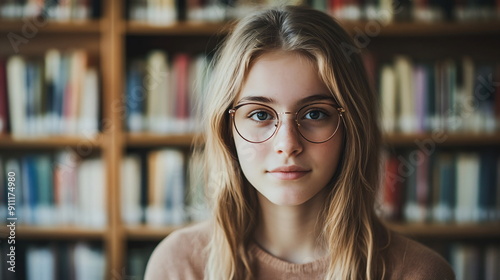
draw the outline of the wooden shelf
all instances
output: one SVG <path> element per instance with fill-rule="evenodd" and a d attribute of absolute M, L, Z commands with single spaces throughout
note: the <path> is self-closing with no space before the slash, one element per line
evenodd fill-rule
<path fill-rule="evenodd" d="M 387 222 L 386 224 L 388 228 L 403 235 L 414 238 L 419 238 L 460 239 L 467 238 L 471 239 L 484 238 L 498 238 L 500 235 L 500 223 L 470 224 L 423 224 L 395 223 Z M 128 240 L 147 240 L 158 241 L 164 238 L 175 230 L 185 227 L 186 225 L 182 226 L 174 226 L 156 227 L 144 226 L 126 227 L 124 230 L 124 234 Z"/>
<path fill-rule="evenodd" d="M 419 22 L 394 22 L 385 24 L 381 21 L 340 21 L 341 25 L 354 34 L 361 32 L 368 34 L 378 33 L 369 37 L 382 36 L 413 37 L 420 36 L 445 36 L 468 35 L 466 36 L 490 35 L 495 34 L 500 36 L 500 21 L 474 22 L 435 22 L 431 23 Z"/>
<path fill-rule="evenodd" d="M 21 225 L 16 227 L 16 238 L 25 239 L 45 239 L 56 240 L 63 239 L 67 240 L 82 239 L 103 240 L 105 236 L 105 229 L 98 229 L 80 228 L 72 226 L 35 226 Z M 1 225 L 2 231 L 0 232 L 0 236 L 3 238 L 9 235 L 9 229 L 6 225 Z"/>
<path fill-rule="evenodd" d="M 494 238 L 498 239 L 500 236 L 500 223 L 482 223 L 460 224 L 450 223 L 452 224 L 428 224 L 394 223 L 387 223 L 387 226 L 394 231 L 413 238 L 423 238 L 456 239 L 461 239 L 466 238 L 473 239 Z"/>
<path fill-rule="evenodd" d="M 100 33 L 103 26 L 101 20 L 93 20 L 71 21 L 65 21 L 67 22 L 50 20 L 44 21 L 38 21 L 28 20 L 27 23 L 23 21 L 19 20 L 8 20 L 2 19 L 0 22 L 0 33 L 6 33 L 11 32 L 18 33 L 18 35 L 23 35 L 23 27 L 33 25 L 37 30 L 36 32 L 45 33 L 67 34 L 84 33 Z"/>
<path fill-rule="evenodd" d="M 125 239 L 139 241 L 137 240 L 150 241 L 158 241 L 164 238 L 175 230 L 179 229 L 186 226 L 176 226 L 154 227 L 143 225 L 142 226 L 126 227 L 125 226 L 124 231 Z"/>
<path fill-rule="evenodd" d="M 102 145 L 102 135 L 99 135 L 93 138 L 89 138 L 73 136 L 50 136 L 27 138 L 19 138 L 13 137 L 9 135 L 0 135 L 0 149 L 27 149 L 25 148 L 34 149 L 42 149 L 46 148 L 51 149 L 56 149 L 68 147 L 75 148 L 85 149 L 86 152 L 89 149 L 101 149 Z"/>
<path fill-rule="evenodd" d="M 340 22 L 347 30 L 353 34 L 357 32 L 371 33 L 377 33 L 376 36 L 393 36 L 404 37 L 427 36 L 483 35 L 500 34 L 500 21 L 486 22 L 437 22 L 433 23 L 417 22 L 393 22 L 386 24 L 381 21 L 349 21 L 345 20 Z M 186 36 L 197 35 L 202 35 L 225 34 L 234 26 L 235 21 L 227 22 L 181 22 L 163 26 L 139 22 L 127 22 L 125 28 L 127 34 L 140 35 L 182 35 Z"/>
<path fill-rule="evenodd" d="M 387 145 L 400 146 L 415 146 L 419 142 L 425 141 L 427 142 L 431 141 L 437 146 L 443 147 L 448 146 L 467 146 L 471 145 L 480 146 L 496 146 L 500 145 L 500 133 L 485 133 L 481 134 L 446 132 L 440 132 L 438 133 L 419 133 L 407 134 L 397 133 L 384 135 L 384 141 Z"/>
<path fill-rule="evenodd" d="M 165 145 L 172 146 L 191 147 L 194 139 L 195 139 L 195 134 L 189 134 L 167 135 L 162 135 L 150 133 L 135 133 L 133 134 L 127 134 L 125 137 L 125 145 L 129 147 L 144 147 L 167 146 Z"/>
<path fill-rule="evenodd" d="M 163 25 L 155 25 L 139 22 L 127 22 L 125 28 L 126 34 L 135 35 L 180 35 L 184 36 L 203 35 L 227 34 L 230 29 L 234 26 L 234 21 L 228 22 L 181 22 L 169 25 L 161 26 Z"/>

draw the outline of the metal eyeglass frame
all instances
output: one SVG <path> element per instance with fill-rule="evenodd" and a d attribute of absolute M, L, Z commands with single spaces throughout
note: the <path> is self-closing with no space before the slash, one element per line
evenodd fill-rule
<path fill-rule="evenodd" d="M 342 107 L 337 107 L 332 104 L 328 103 L 318 102 L 305 105 L 300 108 L 295 113 L 291 112 L 283 112 L 279 113 L 271 107 L 264 104 L 251 102 L 247 103 L 240 104 L 228 110 L 229 115 L 230 114 L 232 121 L 234 127 L 237 132 L 245 141 L 256 144 L 265 142 L 272 138 L 276 134 L 280 127 L 282 122 L 279 116 L 282 115 L 288 115 L 295 114 L 295 122 L 297 126 L 297 130 L 301 136 L 303 138 L 307 141 L 312 143 L 319 144 L 324 143 L 330 140 L 337 132 L 340 126 L 340 123 L 343 122 L 343 114 L 347 111 Z M 262 106 L 268 108 L 277 115 L 277 122 L 274 127 L 276 127 L 274 131 L 269 137 L 262 141 L 251 141 L 245 138 L 240 132 L 237 127 L 235 122 L 234 117 L 236 110 L 243 106 L 252 104 Z M 312 141 L 306 138 L 302 133 L 299 128 L 300 124 L 298 120 L 298 113 L 305 108 L 311 106 L 318 104 L 330 105 L 335 108 L 339 114 L 339 120 L 336 128 L 334 132 L 326 140 L 322 141 Z"/>

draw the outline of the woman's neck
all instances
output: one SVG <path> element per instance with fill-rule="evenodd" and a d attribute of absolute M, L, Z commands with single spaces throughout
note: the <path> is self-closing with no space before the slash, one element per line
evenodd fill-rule
<path fill-rule="evenodd" d="M 259 222 L 254 235 L 256 242 L 265 250 L 271 254 L 283 260 L 294 263 L 307 263 L 322 258 L 326 253 L 323 246 L 317 241 L 323 226 L 323 220 L 318 218 L 324 204 L 324 194 L 320 193 L 302 205 L 294 206 L 281 206 L 273 204 L 259 193 L 260 213 Z"/>

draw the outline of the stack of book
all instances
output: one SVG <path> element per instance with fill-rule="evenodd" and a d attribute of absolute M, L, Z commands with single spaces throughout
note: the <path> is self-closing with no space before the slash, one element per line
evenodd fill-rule
<path fill-rule="evenodd" d="M 500 169 L 500 157 L 498 153 L 486 152 L 463 152 L 435 151 L 430 153 L 423 150 L 416 150 L 398 156 L 390 155 L 386 156 L 385 179 L 381 193 L 381 215 L 389 219 L 402 220 L 413 222 L 432 222 L 445 223 L 456 222 L 460 223 L 483 222 L 493 222 L 500 221 Z"/>
<path fill-rule="evenodd" d="M 66 0 L 62 1 L 52 0 L 5 0 L 0 3 L 0 17 L 8 19 L 19 19 L 31 17 L 36 17 L 40 16 L 44 18 L 58 21 L 81 20 L 100 17 L 100 1 L 94 0 Z"/>
<path fill-rule="evenodd" d="M 491 280 L 500 279 L 500 266 L 498 265 L 500 262 L 500 248 L 498 244 L 488 244 L 484 247 L 480 247 L 468 244 L 454 244 L 451 248 L 451 257 L 450 262 L 456 275 L 456 280 L 467 279 L 478 279 Z"/>
<path fill-rule="evenodd" d="M 396 132 L 409 133 L 421 132 L 438 130 L 442 131 L 486 133 L 500 130 L 500 90 L 497 84 L 500 79 L 500 63 L 484 63 L 474 62 L 470 57 L 465 57 L 459 60 L 448 59 L 431 62 L 412 61 L 408 56 L 396 56 L 393 63 L 386 63 L 380 66 L 380 71 L 374 75 L 379 77 L 378 84 L 380 95 L 382 114 L 382 124 L 385 132 L 390 133 Z"/>
<path fill-rule="evenodd" d="M 19 224 L 36 225 L 41 226 L 74 225 L 90 228 L 103 228 L 107 225 L 106 196 L 104 164 L 100 158 L 79 160 L 74 153 L 66 151 L 62 151 L 55 154 L 28 154 L 21 156 L 0 156 L 0 215 L 0 219 L 6 221 L 7 215 L 7 205 L 8 201 L 6 180 L 2 179 L 2 174 L 15 173 L 16 184 L 15 193 L 16 209 L 15 213 Z"/>
<path fill-rule="evenodd" d="M 203 93 L 210 75 L 209 58 L 205 56 L 192 57 L 182 53 L 169 57 L 165 51 L 153 51 L 145 59 L 133 59 L 130 63 L 128 68 L 126 90 L 126 126 L 129 132 L 180 133 L 186 133 L 200 130 L 195 121 L 202 111 L 203 105 Z"/>
<path fill-rule="evenodd" d="M 26 258 L 26 279 L 31 280 L 76 279 L 84 280 L 87 279 L 96 279 L 94 280 L 104 279 L 105 275 L 105 270 L 106 264 L 103 251 L 100 247 L 83 242 L 78 242 L 69 244 L 61 243 L 49 245 L 30 244 L 26 246 L 25 258 Z M 20 274 L 23 273 L 19 271 L 16 273 Z"/>
<path fill-rule="evenodd" d="M 89 59 L 87 52 L 83 50 L 77 50 L 66 52 L 53 49 L 46 52 L 45 58 L 28 58 L 16 55 L 9 57 L 5 60 L 0 58 L 0 133 L 8 133 L 10 127 L 10 134 L 14 137 L 37 137 L 51 135 L 79 135 L 92 136 L 98 132 L 98 124 L 100 97 L 99 92 L 99 79 L 97 70 L 88 63 Z"/>
<path fill-rule="evenodd" d="M 352 0 L 278 0 L 250 1 L 246 0 L 224 1 L 219 0 L 211 1 L 191 1 L 183 0 L 179 1 L 167 0 L 132 0 L 129 6 L 129 18 L 133 21 L 139 21 L 159 25 L 171 24 L 179 20 L 200 21 L 219 21 L 240 18 L 252 11 L 278 5 L 307 5 L 330 14 L 338 19 L 345 20 L 375 20 L 379 24 L 384 24 L 394 21 L 415 21 L 432 22 L 448 20 L 466 21 L 475 20 L 500 20 L 500 4 L 493 0 L 482 1 L 476 0 L 464 2 L 458 1 L 454 2 L 446 1 L 417 1 L 403 0 L 395 2 L 387 0 L 372 0 L 368 1 Z"/>
<path fill-rule="evenodd" d="M 138 225 L 142 223 L 153 226 L 176 225 L 181 225 L 190 220 L 198 220 L 206 218 L 207 213 L 203 207 L 205 203 L 198 197 L 203 196 L 203 190 L 195 181 L 191 183 L 186 180 L 200 174 L 198 169 L 186 173 L 187 166 L 182 151 L 173 149 L 162 149 L 143 154 L 131 154 L 125 157 L 122 163 L 122 188 L 121 192 L 122 218 L 126 225 Z M 205 216 L 199 214 L 205 212 Z"/>

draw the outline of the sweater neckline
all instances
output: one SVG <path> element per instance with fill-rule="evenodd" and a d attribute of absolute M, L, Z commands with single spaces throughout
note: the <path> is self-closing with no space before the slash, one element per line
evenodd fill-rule
<path fill-rule="evenodd" d="M 253 242 L 250 246 L 250 249 L 253 255 L 255 256 L 259 263 L 269 266 L 273 267 L 278 270 L 282 272 L 297 273 L 313 273 L 323 271 L 326 269 L 329 260 L 329 256 L 322 257 L 322 258 L 305 263 L 300 264 L 298 263 L 292 263 L 281 259 L 271 254 L 259 246 L 257 243 Z"/>

